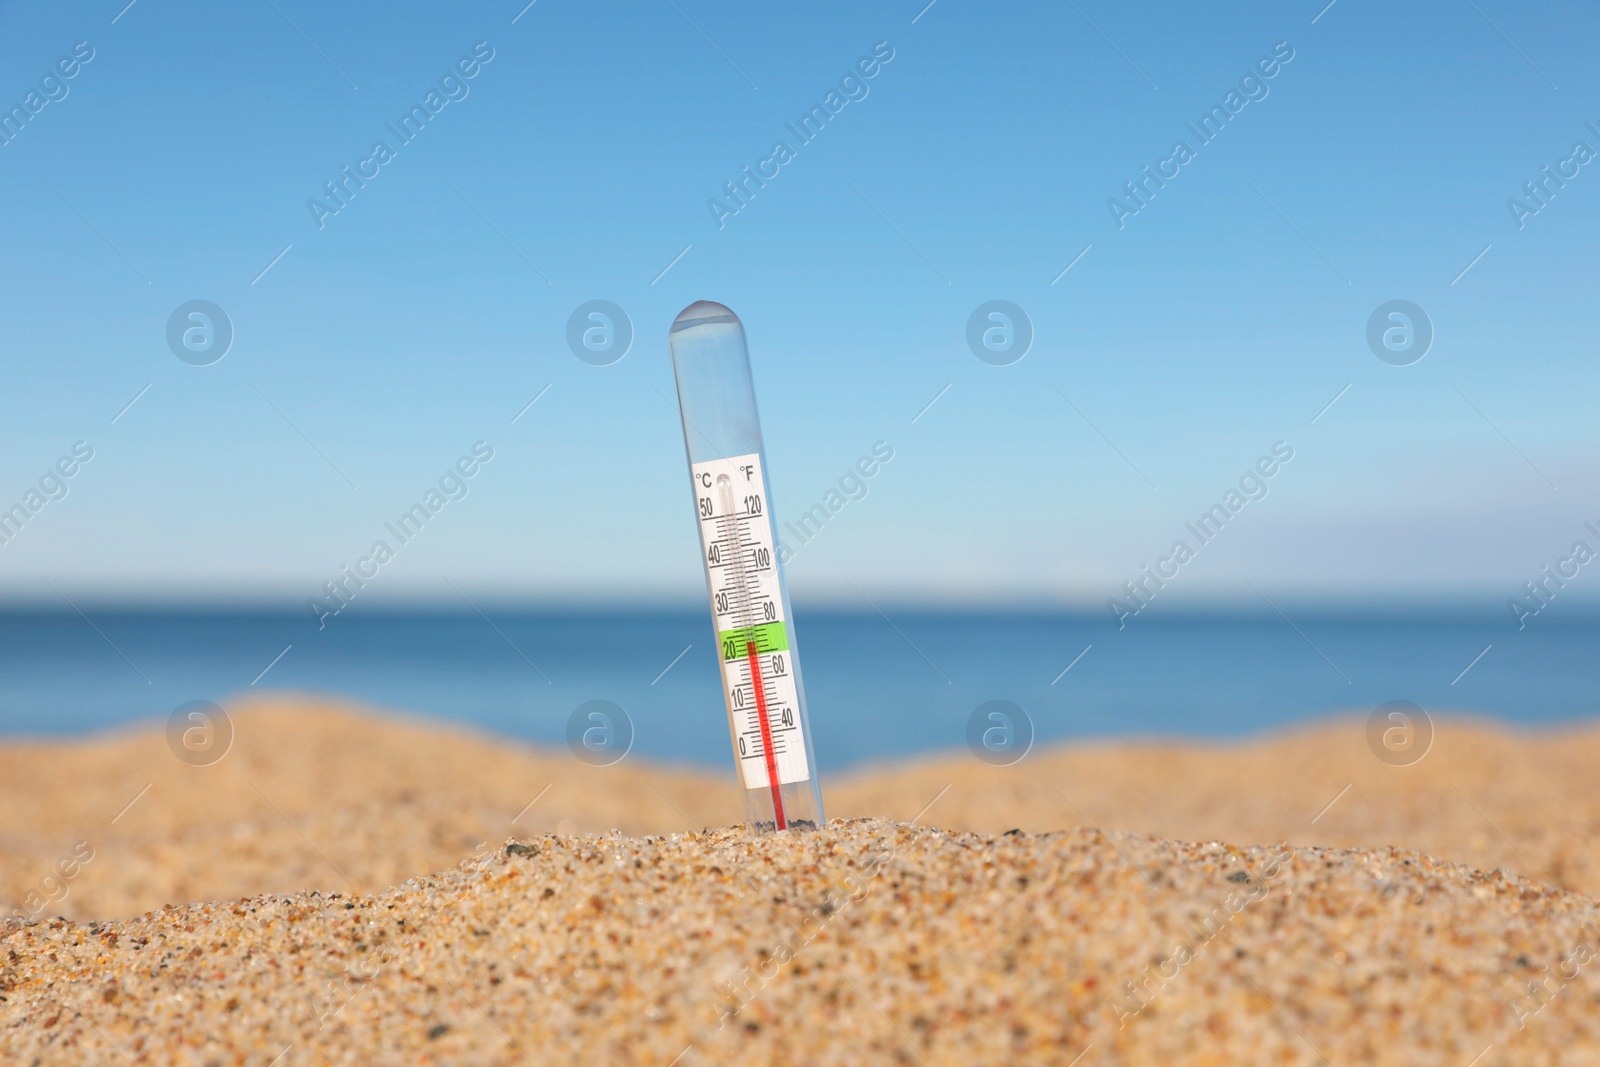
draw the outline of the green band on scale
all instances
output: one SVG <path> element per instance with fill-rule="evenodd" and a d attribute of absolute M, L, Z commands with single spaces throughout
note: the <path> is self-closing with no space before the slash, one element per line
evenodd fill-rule
<path fill-rule="evenodd" d="M 753 642 L 758 653 L 767 653 L 789 649 L 785 624 L 781 622 L 773 622 L 751 627 L 742 627 L 737 629 L 721 631 L 719 635 L 722 657 L 725 661 L 747 657 L 749 644 Z"/>

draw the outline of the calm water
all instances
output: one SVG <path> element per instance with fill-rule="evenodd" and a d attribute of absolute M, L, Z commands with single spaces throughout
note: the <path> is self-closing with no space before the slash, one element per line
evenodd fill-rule
<path fill-rule="evenodd" d="M 1098 735 L 1232 736 L 1393 699 L 1410 699 L 1431 710 L 1466 710 L 1527 723 L 1550 723 L 1594 716 L 1600 708 L 1600 617 L 1534 619 L 1523 633 L 1494 612 L 1416 616 L 1292 613 L 1298 630 L 1277 616 L 1225 615 L 1135 619 L 1120 633 L 1105 615 L 888 613 L 890 618 L 809 611 L 797 607 L 799 645 L 821 768 L 963 746 L 969 714 L 985 700 L 1009 699 L 1030 713 L 1039 741 Z M 181 702 L 206 698 L 228 707 L 287 645 L 291 647 L 254 689 L 317 691 L 463 722 L 538 742 L 563 744 L 568 716 L 583 701 L 603 697 L 625 708 L 635 724 L 635 754 L 725 766 L 728 742 L 706 612 L 619 615 L 492 612 L 488 614 L 345 614 L 319 632 L 307 614 L 139 612 L 86 608 L 90 622 L 75 613 L 0 613 L 0 733 L 74 734 L 140 720 L 163 719 Z M 1491 643 L 1491 650 L 1452 685 L 1476 655 Z"/>

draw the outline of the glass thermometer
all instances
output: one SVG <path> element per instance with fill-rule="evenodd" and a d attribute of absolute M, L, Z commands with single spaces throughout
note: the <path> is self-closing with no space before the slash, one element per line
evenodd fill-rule
<path fill-rule="evenodd" d="M 775 538 L 764 452 L 743 326 L 738 317 L 722 304 L 700 300 L 682 311 L 671 326 L 669 341 L 708 588 L 719 663 L 736 765 L 745 792 L 748 822 L 758 831 L 819 828 L 824 820 L 787 591 Z"/>

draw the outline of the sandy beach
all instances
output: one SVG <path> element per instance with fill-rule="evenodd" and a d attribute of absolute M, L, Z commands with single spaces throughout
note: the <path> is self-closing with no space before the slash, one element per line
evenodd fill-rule
<path fill-rule="evenodd" d="M 0 747 L 0 868 L 8 916 L 0 965 L 0 1035 L 7 1062 L 392 1063 L 1001 1062 L 1080 1063 L 1556 1063 L 1600 1058 L 1600 1015 L 1587 973 L 1600 949 L 1598 729 L 1527 733 L 1480 721 L 1440 717 L 1430 752 L 1413 766 L 1386 765 L 1368 748 L 1362 716 L 1230 744 L 1102 743 L 1041 749 L 1010 768 L 989 767 L 966 754 L 862 770 L 823 781 L 831 825 L 821 834 L 753 838 L 735 827 L 737 796 L 728 776 L 628 759 L 610 768 L 444 724 L 286 698 L 237 708 L 233 749 L 212 767 L 180 763 L 158 729 Z"/>

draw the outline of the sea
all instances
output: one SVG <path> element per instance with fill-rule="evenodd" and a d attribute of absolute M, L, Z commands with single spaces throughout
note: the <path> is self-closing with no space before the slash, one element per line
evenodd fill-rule
<path fill-rule="evenodd" d="M 820 772 L 967 748 L 995 722 L 1033 746 L 1086 738 L 1230 739 L 1336 714 L 1369 714 L 1388 701 L 1411 701 L 1432 715 L 1468 712 L 1532 726 L 1573 723 L 1600 715 L 1600 613 L 1543 614 L 1519 629 L 1509 614 L 1444 607 L 1429 613 L 1342 609 L 1140 615 L 1119 628 L 1108 613 L 891 609 L 851 612 L 796 604 L 793 628 Z M 82 610 L 0 612 L 0 734 L 62 737 L 165 721 L 189 701 L 211 701 L 226 710 L 262 694 L 313 694 L 459 723 L 543 745 L 568 746 L 573 722 L 591 722 L 583 708 L 615 707 L 632 757 L 729 768 L 729 737 L 709 616 L 704 609 L 617 613 L 514 608 L 347 612 L 318 625 L 307 611 L 158 609 L 80 606 Z"/>

